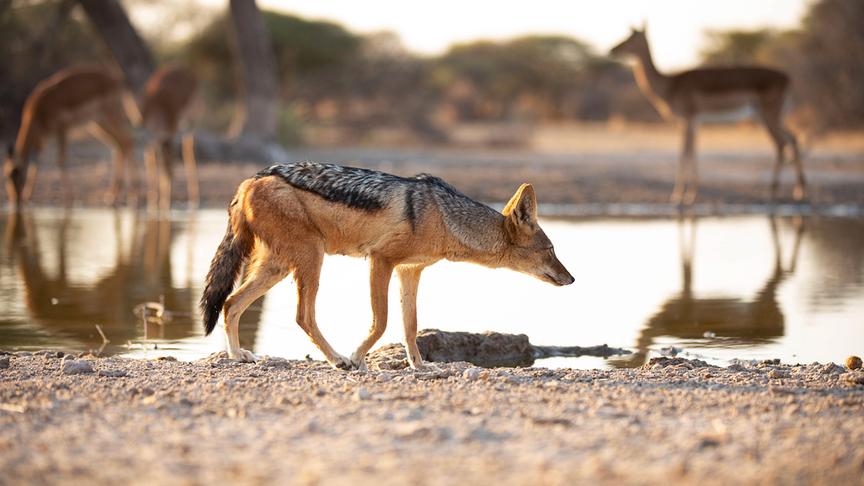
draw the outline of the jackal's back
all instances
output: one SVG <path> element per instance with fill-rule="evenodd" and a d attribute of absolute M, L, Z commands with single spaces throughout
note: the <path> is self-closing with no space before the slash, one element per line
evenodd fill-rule
<path fill-rule="evenodd" d="M 256 174 L 255 179 L 271 176 L 278 176 L 293 187 L 316 194 L 328 201 L 344 205 L 354 209 L 372 212 L 387 208 L 398 211 L 402 220 L 410 223 L 412 230 L 416 229 L 431 209 L 440 215 L 450 233 L 464 244 L 475 248 L 486 244 L 485 224 L 497 225 L 502 215 L 487 206 L 468 197 L 440 178 L 427 174 L 420 174 L 408 178 L 369 169 L 311 162 L 270 166 Z"/>
<path fill-rule="evenodd" d="M 407 183 L 409 179 L 373 170 L 329 164 L 304 162 L 300 163 L 273 165 L 255 174 L 255 179 L 270 176 L 277 176 L 294 187 L 314 193 L 329 201 L 342 204 L 355 209 L 376 210 L 386 207 L 400 187 Z"/>

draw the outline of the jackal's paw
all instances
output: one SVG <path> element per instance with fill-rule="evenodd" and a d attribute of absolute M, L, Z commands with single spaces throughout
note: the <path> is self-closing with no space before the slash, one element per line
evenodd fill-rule
<path fill-rule="evenodd" d="M 257 357 L 251 352 L 247 350 L 238 348 L 236 351 L 229 350 L 229 358 L 242 362 L 248 362 L 253 363 L 257 361 Z"/>
<path fill-rule="evenodd" d="M 365 359 L 365 355 L 359 358 L 355 352 L 351 356 L 350 360 L 352 364 L 352 368 L 361 371 L 368 371 Z"/>
<path fill-rule="evenodd" d="M 336 369 L 345 370 L 350 370 L 354 368 L 354 365 L 351 360 L 341 355 L 337 354 L 328 362 Z"/>

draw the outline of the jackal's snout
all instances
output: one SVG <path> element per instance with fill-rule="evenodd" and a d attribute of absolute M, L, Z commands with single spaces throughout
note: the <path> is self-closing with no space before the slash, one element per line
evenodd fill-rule
<path fill-rule="evenodd" d="M 570 273 L 557 259 L 553 257 L 555 261 L 550 267 L 550 271 L 546 272 L 544 276 L 553 284 L 559 286 L 564 286 L 569 285 L 575 282 L 575 278 Z"/>

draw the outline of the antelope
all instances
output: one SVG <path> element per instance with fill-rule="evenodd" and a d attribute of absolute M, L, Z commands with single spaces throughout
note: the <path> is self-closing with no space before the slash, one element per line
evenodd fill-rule
<path fill-rule="evenodd" d="M 12 207 L 18 207 L 28 201 L 32 195 L 37 169 L 30 161 L 42 148 L 47 137 L 56 136 L 58 160 L 65 199 L 69 200 L 69 184 L 65 161 L 67 157 L 67 134 L 71 128 L 86 126 L 93 135 L 115 150 L 112 183 L 108 203 L 117 204 L 119 191 L 123 188 L 125 167 L 132 156 L 134 141 L 130 125 L 144 125 L 148 141 L 147 160 L 148 180 L 148 205 L 152 208 L 159 204 L 162 209 L 170 206 L 173 144 L 183 113 L 194 93 L 197 83 L 194 75 L 177 66 L 166 66 L 156 71 L 148 81 L 140 105 L 140 110 L 120 77 L 107 68 L 96 66 L 77 66 L 62 70 L 37 85 L 25 102 L 21 125 L 14 147 L 10 147 L 4 166 L 8 198 Z M 197 205 L 198 189 L 192 137 L 188 135 L 183 138 L 183 156 L 186 166 L 190 200 Z M 138 179 L 137 166 L 131 163 L 129 171 L 133 181 Z M 161 158 L 156 155 L 157 147 L 161 149 Z"/>
<path fill-rule="evenodd" d="M 125 99 L 128 94 L 120 77 L 107 68 L 96 66 L 77 66 L 62 70 L 38 84 L 25 102 L 21 123 L 14 146 L 9 147 L 4 167 L 7 192 L 10 204 L 17 208 L 30 199 L 35 183 L 37 164 L 30 165 L 31 160 L 42 149 L 47 138 L 56 136 L 57 150 L 57 160 L 60 167 L 64 198 L 69 201 L 69 182 L 66 170 L 67 138 L 70 129 L 80 126 L 87 126 L 93 135 L 114 149 L 112 182 L 109 203 L 116 203 L 118 194 L 123 184 L 124 168 L 132 153 L 133 141 L 127 117 L 134 118 L 136 112 Z"/>
<path fill-rule="evenodd" d="M 639 88 L 661 115 L 666 119 L 678 119 L 684 121 L 684 142 L 676 177 L 676 183 L 670 199 L 675 204 L 693 204 L 698 190 L 698 177 L 695 156 L 695 136 L 699 114 L 729 111 L 748 106 L 754 107 L 777 148 L 771 188 L 771 199 L 775 199 L 778 191 L 780 174 L 785 161 L 785 148 L 791 146 L 792 158 L 797 174 L 797 180 L 793 194 L 796 201 L 806 198 L 806 184 L 797 139 L 784 125 L 782 111 L 790 81 L 787 73 L 763 67 L 748 66 L 710 67 L 694 69 L 671 75 L 663 74 L 655 67 L 644 28 L 640 30 L 632 29 L 629 37 L 611 49 L 610 56 L 628 55 L 636 59 L 633 70 Z"/>
<path fill-rule="evenodd" d="M 173 169 L 174 140 L 184 113 L 188 107 L 197 87 L 197 80 L 194 74 L 180 66 L 168 65 L 156 71 L 147 82 L 141 104 L 143 124 L 150 140 L 145 156 L 145 166 L 147 170 L 150 189 L 148 191 L 148 206 L 152 208 L 169 209 L 171 202 L 171 184 Z M 196 207 L 198 200 L 197 169 L 194 154 L 193 137 L 189 133 L 182 138 L 182 155 L 186 171 L 189 204 Z"/>

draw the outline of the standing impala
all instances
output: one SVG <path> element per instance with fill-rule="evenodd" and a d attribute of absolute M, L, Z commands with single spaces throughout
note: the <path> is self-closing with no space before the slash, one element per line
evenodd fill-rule
<path fill-rule="evenodd" d="M 175 65 L 168 65 L 157 70 L 147 82 L 141 105 L 143 124 L 147 132 L 149 141 L 145 156 L 149 182 L 148 199 L 148 206 L 152 208 L 169 209 L 171 202 L 171 185 L 173 169 L 174 140 L 179 130 L 183 115 L 188 107 L 197 87 L 197 78 L 188 69 Z M 197 205 L 198 197 L 197 169 L 194 156 L 193 139 L 188 133 L 183 139 L 183 157 L 186 169 L 188 196 L 191 205 Z"/>
<path fill-rule="evenodd" d="M 694 146 L 697 118 L 700 114 L 733 110 L 746 106 L 754 106 L 775 145 L 777 154 L 773 172 L 771 191 L 772 199 L 776 197 L 781 169 L 785 162 L 785 147 L 791 147 L 792 157 L 797 173 L 797 182 L 793 193 L 796 200 L 802 200 L 806 195 L 806 185 L 796 137 L 783 125 L 782 114 L 783 103 L 789 86 L 789 77 L 781 71 L 760 67 L 719 67 L 695 69 L 672 75 L 664 75 L 655 68 L 644 29 L 640 30 L 633 29 L 630 36 L 610 51 L 612 55 L 630 55 L 635 57 L 634 74 L 640 89 L 665 119 L 677 118 L 685 122 L 683 151 L 679 163 L 675 187 L 671 197 L 672 202 L 690 204 L 695 200 L 698 187 L 698 180 Z"/>
<path fill-rule="evenodd" d="M 31 160 L 43 147 L 47 138 L 56 137 L 58 161 L 61 171 L 62 185 L 68 203 L 69 183 L 65 165 L 67 154 L 67 134 L 70 129 L 80 126 L 89 126 L 95 136 L 114 148 L 112 187 L 109 198 L 111 203 L 116 202 L 117 195 L 123 183 L 125 162 L 131 158 L 133 143 L 124 103 L 125 89 L 123 81 L 110 70 L 100 66 L 78 66 L 62 70 L 38 84 L 26 100 L 22 115 L 22 120 L 14 147 L 10 147 L 4 166 L 8 199 L 13 207 L 18 207 L 30 198 L 35 183 L 36 165 L 30 165 Z"/>

